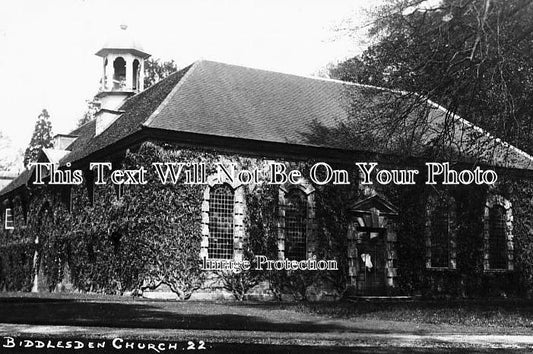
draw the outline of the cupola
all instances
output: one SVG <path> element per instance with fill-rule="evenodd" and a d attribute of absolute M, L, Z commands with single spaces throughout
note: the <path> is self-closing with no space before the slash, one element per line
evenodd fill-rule
<path fill-rule="evenodd" d="M 124 99 L 143 90 L 144 70 L 144 60 L 150 56 L 132 36 L 126 25 L 121 25 L 119 30 L 110 37 L 100 50 L 94 53 L 102 58 L 103 67 L 100 90 L 97 96 L 100 100 L 103 108 L 112 109 L 117 109 Z"/>
<path fill-rule="evenodd" d="M 99 102 L 100 109 L 95 116 L 96 123 L 95 130 L 95 135 L 99 135 L 124 112 L 119 110 L 124 100 L 144 89 L 144 61 L 150 56 L 127 30 L 129 28 L 125 25 L 121 25 L 119 30 L 110 36 L 102 48 L 95 53 L 97 56 L 101 57 L 103 66 L 100 89 L 96 97 Z"/>

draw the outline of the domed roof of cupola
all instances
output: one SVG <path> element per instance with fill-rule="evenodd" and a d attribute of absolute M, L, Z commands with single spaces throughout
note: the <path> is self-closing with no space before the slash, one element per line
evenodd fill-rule
<path fill-rule="evenodd" d="M 148 58 L 150 55 L 143 48 L 139 41 L 135 39 L 131 32 L 127 30 L 128 26 L 126 25 L 121 25 L 120 29 L 111 34 L 100 50 L 95 54 L 99 56 L 103 57 L 111 52 L 118 53 L 124 53 L 128 52 L 143 58 Z"/>

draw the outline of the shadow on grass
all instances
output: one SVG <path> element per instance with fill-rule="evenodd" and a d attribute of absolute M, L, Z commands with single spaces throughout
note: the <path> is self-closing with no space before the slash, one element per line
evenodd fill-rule
<path fill-rule="evenodd" d="M 533 324 L 533 302 L 521 300 L 489 301 L 421 301 L 397 303 L 358 303 L 344 302 L 326 303 L 226 302 L 200 302 L 154 301 L 123 299 L 113 300 L 91 299 L 23 297 L 6 297 L 0 299 L 0 321 L 6 323 L 52 325 L 67 325 L 134 328 L 232 330 L 325 333 L 331 332 L 372 333 L 389 333 L 398 331 L 422 334 L 426 331 L 425 327 L 402 329 L 397 327 L 371 325 L 361 320 L 384 321 L 405 321 L 421 324 L 427 323 L 474 326 L 504 327 L 524 327 L 531 328 Z M 323 317 L 318 319 L 305 315 L 318 315 Z M 336 319 L 349 319 L 349 321 L 333 321 Z"/>
<path fill-rule="evenodd" d="M 0 303 L 0 321 L 4 323 L 39 325 L 64 325 L 106 327 L 139 328 L 228 330 L 265 331 L 288 332 L 328 332 L 353 331 L 353 328 L 331 323 L 317 323 L 310 321 L 294 321 L 294 314 L 286 317 L 269 315 L 268 311 L 260 310 L 252 305 L 238 313 L 231 313 L 231 308 L 228 304 L 212 303 L 178 302 L 153 302 L 147 303 L 142 301 L 126 303 L 92 301 L 90 302 L 58 299 L 53 301 L 49 299 L 19 299 L 3 299 Z M 371 332 L 376 334 L 376 330 L 369 330 L 361 329 L 361 333 Z M 387 330 L 380 333 L 389 333 Z"/>

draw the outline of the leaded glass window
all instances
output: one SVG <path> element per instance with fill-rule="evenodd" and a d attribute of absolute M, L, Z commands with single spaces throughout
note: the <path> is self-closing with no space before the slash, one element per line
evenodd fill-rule
<path fill-rule="evenodd" d="M 435 208 L 431 216 L 431 267 L 449 267 L 450 221 L 450 210 L 448 203 L 440 202 Z"/>
<path fill-rule="evenodd" d="M 489 209 L 489 263 L 490 269 L 507 269 L 507 258 L 506 225 L 506 211 L 502 206 L 496 205 Z"/>
<path fill-rule="evenodd" d="M 216 259 L 229 259 L 233 258 L 234 218 L 234 192 L 232 188 L 227 185 L 219 185 L 212 188 L 210 193 L 209 208 L 209 236 L 208 257 Z"/>
<path fill-rule="evenodd" d="M 302 260 L 306 259 L 306 238 L 307 234 L 306 230 L 307 226 L 307 199 L 305 194 L 300 190 L 294 189 L 286 195 L 285 214 L 285 258 L 292 260 Z"/>

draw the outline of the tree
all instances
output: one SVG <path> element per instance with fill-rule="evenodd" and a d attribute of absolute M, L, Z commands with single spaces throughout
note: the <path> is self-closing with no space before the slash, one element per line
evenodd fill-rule
<path fill-rule="evenodd" d="M 145 73 L 144 80 L 144 85 L 145 89 L 153 85 L 161 80 L 165 78 L 177 70 L 177 66 L 173 60 L 169 61 L 160 61 L 160 59 L 152 59 L 150 58 L 144 62 Z"/>
<path fill-rule="evenodd" d="M 533 129 L 531 97 L 533 97 L 533 58 L 531 51 L 533 40 L 533 2 L 526 0 L 495 1 L 491 0 L 444 0 L 431 7 L 424 6 L 425 1 L 415 0 L 390 0 L 373 12 L 369 33 L 374 43 L 359 57 L 343 62 L 331 70 L 330 74 L 336 78 L 410 92 L 415 92 L 436 102 L 497 136 L 529 152 L 533 152 Z M 390 122 L 386 126 L 396 126 Z"/>
<path fill-rule="evenodd" d="M 529 0 L 443 0 L 429 7 L 423 0 L 390 0 L 374 11 L 369 31 L 373 43 L 359 56 L 339 64 L 329 72 L 333 77 L 361 83 L 367 86 L 356 86 L 351 94 L 350 120 L 332 129 L 320 126 L 315 129 L 314 139 L 327 139 L 361 147 L 377 147 L 379 151 L 392 144 L 394 153 L 407 146 L 412 157 L 413 146 L 423 152 L 422 157 L 430 161 L 442 160 L 454 162 L 443 153 L 472 144 L 443 144 L 450 135 L 453 140 L 463 139 L 457 132 L 467 131 L 475 137 L 465 141 L 474 143 L 472 159 L 460 159 L 477 165 L 480 154 L 496 156 L 495 160 L 507 163 L 510 156 L 497 153 L 513 150 L 493 136 L 502 139 L 529 152 L 533 152 L 533 104 L 533 57 L 531 53 L 533 42 L 533 3 Z M 459 233 L 469 237 L 458 237 L 457 250 L 457 268 L 461 269 L 460 292 L 469 293 L 468 284 L 479 282 L 480 248 L 483 225 L 479 223 L 485 203 L 486 189 L 482 186 L 471 186 L 453 190 L 457 202 Z M 420 240 L 425 231 L 425 224 L 418 223 L 428 194 L 423 185 L 404 188 L 398 196 L 399 218 L 399 233 L 404 236 L 398 250 L 401 287 L 418 288 L 423 275 L 424 264 L 411 262 L 425 252 Z M 521 281 L 529 288 L 532 274 L 530 247 L 516 243 L 515 253 L 516 265 L 525 275 Z M 452 111 L 437 129 L 429 132 L 431 114 L 423 114 L 428 98 Z M 458 120 L 453 113 L 485 129 L 493 138 L 481 131 L 453 126 Z M 528 192 L 527 182 L 513 186 L 515 193 Z M 447 195 L 446 187 L 433 186 L 431 192 Z"/>
<path fill-rule="evenodd" d="M 87 100 L 87 110 L 84 114 L 79 120 L 76 127 L 80 127 L 85 124 L 94 119 L 95 115 L 98 111 L 100 107 L 100 102 L 95 98 L 92 99 L 94 100 Z"/>
<path fill-rule="evenodd" d="M 26 150 L 24 156 L 24 166 L 28 167 L 28 164 L 32 162 L 36 162 L 39 152 L 44 148 L 48 148 L 52 147 L 52 126 L 50 121 L 50 117 L 46 109 L 43 109 L 39 115 L 36 122 L 34 132 L 29 145 Z"/>
<path fill-rule="evenodd" d="M 0 171 L 17 171 L 21 169 L 22 165 L 23 154 L 21 150 L 14 147 L 10 138 L 6 136 L 0 131 Z"/>

